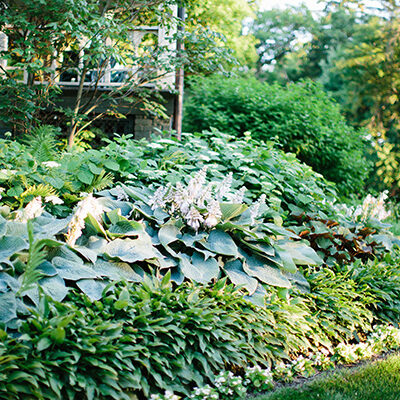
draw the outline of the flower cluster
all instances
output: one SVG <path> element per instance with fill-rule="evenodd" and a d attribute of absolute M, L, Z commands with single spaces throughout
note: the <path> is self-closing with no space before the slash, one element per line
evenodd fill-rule
<path fill-rule="evenodd" d="M 74 246 L 77 240 L 82 234 L 82 232 L 85 226 L 85 218 L 90 214 L 97 220 L 99 221 L 102 214 L 105 211 L 103 207 L 98 201 L 92 194 L 88 194 L 85 198 L 78 203 L 71 221 L 68 226 L 68 231 L 66 237 L 66 241 L 70 246 Z"/>
<path fill-rule="evenodd" d="M 220 206 L 220 202 L 225 201 L 236 204 L 242 204 L 246 188 L 244 187 L 232 193 L 232 172 L 226 178 L 220 182 L 214 182 L 206 183 L 207 167 L 203 167 L 195 176 L 190 179 L 189 183 L 185 186 L 178 182 L 174 187 L 170 183 L 165 187 L 158 188 L 150 201 L 151 209 L 161 208 L 171 215 L 180 217 L 192 228 L 197 231 L 201 227 L 210 229 L 218 224 L 222 215 Z M 258 213 L 258 209 L 254 211 Z"/>
<path fill-rule="evenodd" d="M 31 219 L 39 217 L 43 213 L 44 209 L 42 198 L 41 196 L 37 196 L 28 203 L 25 208 L 17 211 L 16 213 L 15 220 L 21 222 L 26 222 Z M 58 197 L 54 195 L 46 196 L 44 200 L 45 203 L 59 204 L 63 204 L 63 201 Z M 1 189 L 0 192 L 1 194 Z"/>
<path fill-rule="evenodd" d="M 385 202 L 388 198 L 387 191 L 384 191 L 376 198 L 369 194 L 367 195 L 362 204 L 355 207 L 348 207 L 342 204 L 338 207 L 338 210 L 343 212 L 346 216 L 351 218 L 356 221 L 364 222 L 370 219 L 374 219 L 379 221 L 383 221 L 391 215 L 391 212 L 385 208 Z"/>
<path fill-rule="evenodd" d="M 153 394 L 150 396 L 150 400 L 180 400 L 181 398 L 180 396 L 176 395 L 172 392 L 168 390 L 166 390 L 164 394 L 164 395 L 157 394 Z"/>
<path fill-rule="evenodd" d="M 264 391 L 268 390 L 273 389 L 274 385 L 272 372 L 269 368 L 263 369 L 257 365 L 258 366 L 248 367 L 245 371 L 245 378 L 244 382 L 245 386 L 252 391 Z"/>

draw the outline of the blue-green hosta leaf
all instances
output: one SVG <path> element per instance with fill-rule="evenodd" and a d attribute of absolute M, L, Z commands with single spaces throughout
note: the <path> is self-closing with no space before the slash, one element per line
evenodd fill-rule
<path fill-rule="evenodd" d="M 220 203 L 221 213 L 222 213 L 222 217 L 221 218 L 223 222 L 228 221 L 242 214 L 249 207 L 245 204 L 240 204 L 224 203 Z"/>
<path fill-rule="evenodd" d="M 79 263 L 74 263 L 66 259 L 59 257 L 55 257 L 52 261 L 53 266 L 57 269 L 57 272 L 60 277 L 64 279 L 76 281 L 82 279 L 100 277 L 93 268 L 83 265 Z"/>
<path fill-rule="evenodd" d="M 105 261 L 99 258 L 94 266 L 94 269 L 97 274 L 103 277 L 107 277 L 112 280 L 125 280 L 133 282 L 139 282 L 143 281 L 144 275 L 144 271 L 140 268 L 136 266 L 132 268 L 129 264 L 121 262 Z"/>
<path fill-rule="evenodd" d="M 240 285 L 247 289 L 247 290 L 251 296 L 256 290 L 258 285 L 258 280 L 252 277 L 243 270 L 242 262 L 240 260 L 228 261 L 224 266 L 225 271 L 232 283 L 236 285 Z"/>
<path fill-rule="evenodd" d="M 291 288 L 290 281 L 284 276 L 280 270 L 269 265 L 262 259 L 258 257 L 251 256 L 243 251 L 240 251 L 244 259 L 243 268 L 245 272 L 249 274 L 249 275 L 258 279 L 262 282 L 272 286 L 283 287 Z"/>
<path fill-rule="evenodd" d="M 183 282 L 185 278 L 180 268 L 178 267 L 179 268 L 175 268 L 171 269 L 171 281 L 175 282 L 176 284 L 181 285 Z"/>
<path fill-rule="evenodd" d="M 135 221 L 128 220 L 124 218 L 118 221 L 109 227 L 107 231 L 109 237 L 114 238 L 126 236 L 135 236 L 144 231 L 145 228 L 142 223 Z"/>
<path fill-rule="evenodd" d="M 20 251 L 28 248 L 29 246 L 25 240 L 20 237 L 10 236 L 4 236 L 0 238 L 0 263 L 2 262 L 10 264 L 9 259 L 10 257 Z"/>
<path fill-rule="evenodd" d="M 297 273 L 284 273 L 284 274 L 290 281 L 293 285 L 297 287 L 300 291 L 305 292 L 310 292 L 310 285 L 306 278 L 304 276 L 300 271 L 295 272 Z"/>
<path fill-rule="evenodd" d="M 65 298 L 68 293 L 69 289 L 65 284 L 64 280 L 60 276 L 56 275 L 58 276 L 48 277 L 44 278 L 39 281 L 39 284 L 45 293 L 51 297 L 56 301 L 61 301 Z"/>
<path fill-rule="evenodd" d="M 202 232 L 194 235 L 187 233 L 185 233 L 180 239 L 180 241 L 184 243 L 187 247 L 194 247 L 194 243 L 197 242 L 198 242 L 207 237 L 207 234 L 204 232 Z"/>
<path fill-rule="evenodd" d="M 0 272 L 0 292 L 4 292 L 8 291 L 8 288 L 15 292 L 20 288 L 20 282 L 15 278 L 5 272 Z"/>
<path fill-rule="evenodd" d="M 83 265 L 84 263 L 80 257 L 70 248 L 66 245 L 56 248 L 52 253 L 53 257 L 59 257 L 67 260 L 73 262 L 71 263 L 79 264 Z"/>
<path fill-rule="evenodd" d="M 276 225 L 272 223 L 264 223 L 262 226 L 270 233 L 274 234 L 278 236 L 283 236 L 288 238 L 299 239 L 300 239 L 300 237 L 292 232 L 282 227 Z"/>
<path fill-rule="evenodd" d="M 280 254 L 285 251 L 288 252 L 296 265 L 320 265 L 324 262 L 313 249 L 309 246 L 304 243 L 300 242 L 289 241 L 282 243 L 281 241 L 277 243 L 276 248 Z"/>
<path fill-rule="evenodd" d="M 5 293 L 0 293 L 0 323 L 6 323 L 10 321 L 15 318 L 16 318 L 17 305 L 16 298 L 15 294 L 11 292 L 7 292 Z"/>
<path fill-rule="evenodd" d="M 57 271 L 55 267 L 48 261 L 46 261 L 39 265 L 38 269 L 42 274 L 44 276 L 53 276 L 57 275 Z"/>
<path fill-rule="evenodd" d="M 265 297 L 267 294 L 267 292 L 265 288 L 260 284 L 258 284 L 256 291 L 250 296 L 244 296 L 244 298 L 248 300 L 254 304 L 260 307 L 265 307 Z"/>
<path fill-rule="evenodd" d="M 237 246 L 229 234 L 220 230 L 212 230 L 209 235 L 207 239 L 199 241 L 207 250 L 211 251 L 216 254 L 226 255 L 236 257 L 238 256 L 238 250 Z"/>
<path fill-rule="evenodd" d="M 6 230 L 7 220 L 0 215 L 0 237 L 6 234 Z"/>
<path fill-rule="evenodd" d="M 185 254 L 180 253 L 179 256 L 180 260 L 179 261 L 179 268 L 184 277 L 192 281 L 198 282 L 202 283 L 203 275 L 201 270 L 192 264 L 189 256 Z"/>
<path fill-rule="evenodd" d="M 48 238 L 52 236 L 56 235 L 63 231 L 65 231 L 71 219 L 71 216 L 67 218 L 61 219 L 57 219 L 49 215 L 41 216 L 35 219 L 33 226 L 34 226 L 34 235 L 36 239 L 44 237 Z"/>
<path fill-rule="evenodd" d="M 6 235 L 8 236 L 12 236 L 27 239 L 28 237 L 27 228 L 26 223 L 13 221 L 8 221 L 6 227 Z"/>
<path fill-rule="evenodd" d="M 191 258 L 191 262 L 193 266 L 197 269 L 200 275 L 200 280 L 197 281 L 203 283 L 208 283 L 213 279 L 217 279 L 219 275 L 219 271 L 220 269 L 218 263 L 215 258 L 209 258 L 205 260 L 204 256 L 198 252 L 194 252 Z"/>
<path fill-rule="evenodd" d="M 270 245 L 264 242 L 259 242 L 247 240 L 241 240 L 246 246 L 258 252 L 263 255 L 272 257 L 275 256 L 275 252 L 274 248 Z"/>
<path fill-rule="evenodd" d="M 148 259 L 157 258 L 161 255 L 156 248 L 152 244 L 150 236 L 144 232 L 139 235 L 137 239 L 116 239 L 105 246 L 104 252 L 108 257 L 113 258 L 117 258 L 121 260 L 129 263 L 133 263 L 137 261 L 143 261 Z"/>
<path fill-rule="evenodd" d="M 121 211 L 121 215 L 127 217 L 125 216 L 129 215 L 134 207 L 131 203 L 125 201 L 115 200 L 105 197 L 101 197 L 97 198 L 98 203 L 103 206 L 103 207 L 106 211 L 109 210 L 120 209 Z"/>
<path fill-rule="evenodd" d="M 175 224 L 169 223 L 170 224 L 166 224 L 161 227 L 158 233 L 158 237 L 160 242 L 163 246 L 167 246 L 171 243 L 176 241 L 182 237 L 180 230 Z"/>
<path fill-rule="evenodd" d="M 282 269 L 286 271 L 291 273 L 295 273 L 297 270 L 296 264 L 294 262 L 290 252 L 283 249 L 284 248 L 277 247 L 277 254 L 280 258 L 281 264 Z"/>
<path fill-rule="evenodd" d="M 93 301 L 95 301 L 101 299 L 104 288 L 106 287 L 108 283 L 103 281 L 91 279 L 83 279 L 76 282 L 77 286 Z"/>
<path fill-rule="evenodd" d="M 96 262 L 98 254 L 98 252 L 89 248 L 85 246 L 74 246 L 74 250 L 77 252 L 87 260 L 94 264 Z"/>

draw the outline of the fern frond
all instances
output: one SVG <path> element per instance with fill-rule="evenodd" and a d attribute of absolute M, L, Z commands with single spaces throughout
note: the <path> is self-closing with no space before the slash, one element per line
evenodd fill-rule
<path fill-rule="evenodd" d="M 29 186 L 20 196 L 21 199 L 25 199 L 29 196 L 35 197 L 40 196 L 44 198 L 44 197 L 51 196 L 57 196 L 57 191 L 51 186 L 47 184 L 41 184 L 37 185 Z"/>
<path fill-rule="evenodd" d="M 47 254 L 43 249 L 45 245 L 43 241 L 34 241 L 33 229 L 33 225 L 31 219 L 27 223 L 29 246 L 28 259 L 26 265 L 25 271 L 20 277 L 21 285 L 16 295 L 20 295 L 33 287 L 35 283 L 39 281 L 43 275 L 41 271 L 38 270 L 38 267 L 45 261 Z"/>
<path fill-rule="evenodd" d="M 113 183 L 114 178 L 112 174 L 107 172 L 107 175 L 103 169 L 100 174 L 96 176 L 95 177 L 92 183 L 88 188 L 87 190 L 89 193 L 95 191 L 100 191 L 106 188 L 111 186 Z"/>
<path fill-rule="evenodd" d="M 60 144 L 56 137 L 58 134 L 58 130 L 54 127 L 50 125 L 44 125 L 32 129 L 29 135 L 25 136 L 24 141 L 33 157 L 39 162 L 47 161 L 52 160 L 57 157 L 57 146 Z"/>

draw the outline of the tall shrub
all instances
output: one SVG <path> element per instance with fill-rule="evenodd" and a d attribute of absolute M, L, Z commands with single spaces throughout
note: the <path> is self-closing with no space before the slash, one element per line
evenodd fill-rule
<path fill-rule="evenodd" d="M 305 81 L 285 87 L 263 83 L 254 79 L 242 78 L 227 79 L 218 76 L 194 80 L 185 108 L 184 128 L 189 131 L 197 130 L 199 131 L 213 127 L 225 132 L 240 136 L 249 130 L 255 139 L 277 141 L 285 151 L 295 153 L 300 160 L 311 166 L 330 180 L 337 183 L 339 190 L 346 195 L 360 190 L 369 170 L 369 166 L 364 157 L 365 144 L 361 132 L 347 125 L 337 104 L 316 84 L 310 81 Z"/>

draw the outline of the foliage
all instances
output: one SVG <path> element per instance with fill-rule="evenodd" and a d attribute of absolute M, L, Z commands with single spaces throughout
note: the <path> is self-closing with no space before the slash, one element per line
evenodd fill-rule
<path fill-rule="evenodd" d="M 213 31 L 220 33 L 226 38 L 225 46 L 232 50 L 236 60 L 242 65 L 253 64 L 256 58 L 255 47 L 254 49 L 255 39 L 252 35 L 243 33 L 242 24 L 245 19 L 253 16 L 254 0 L 202 0 L 192 2 L 187 6 L 186 29 L 190 31 L 194 30 L 198 26 L 208 27 Z"/>
<path fill-rule="evenodd" d="M 219 371 L 236 366 L 244 366 L 248 363 L 264 363 L 269 356 L 264 350 L 266 345 L 273 349 L 276 343 L 273 319 L 267 311 L 251 305 L 232 287 L 227 287 L 222 280 L 211 288 L 184 284 L 172 290 L 167 278 L 160 282 L 156 280 L 146 280 L 143 284 L 108 286 L 101 301 L 91 301 L 84 295 L 72 291 L 62 304 L 42 297 L 38 309 L 25 319 L 19 329 L 20 337 L 14 338 L 1 331 L 2 339 L 0 343 L 1 364 L 0 371 L 1 382 L 0 397 L 5 399 L 18 398 L 24 393 L 32 398 L 129 398 L 127 391 L 142 392 L 147 396 L 152 392 L 162 392 L 168 390 L 184 393 L 192 386 L 203 386 L 206 382 L 214 379 Z"/>
<path fill-rule="evenodd" d="M 252 79 L 222 79 L 217 77 L 199 79 L 193 84 L 190 97 L 187 101 L 185 115 L 185 129 L 192 130 L 194 126 L 198 131 L 212 127 L 243 138 L 245 132 L 250 131 L 255 140 L 276 140 L 285 151 L 295 153 L 298 158 L 323 175 L 327 179 L 336 183 L 342 194 L 348 195 L 361 190 L 369 169 L 364 154 L 366 147 L 361 133 L 348 126 L 340 113 L 339 108 L 323 91 L 321 87 L 308 81 L 283 88 L 277 85 L 268 85 Z"/>
<path fill-rule="evenodd" d="M 0 96 L 3 100 L 0 115 L 1 121 L 11 123 L 10 128 L 17 134 L 28 131 L 40 121 L 46 121 L 43 111 L 57 111 L 62 120 L 57 123 L 64 127 L 68 126 L 68 143 L 71 148 L 77 134 L 88 127 L 93 121 L 108 115 L 120 117 L 122 112 L 134 108 L 165 118 L 166 114 L 160 98 L 160 89 L 171 91 L 175 69 L 187 65 L 209 72 L 218 70 L 221 62 L 228 58 L 228 50 L 222 45 L 224 38 L 209 29 L 197 29 L 182 35 L 176 32 L 177 20 L 173 12 L 175 6 L 181 5 L 179 1 L 143 0 L 113 0 L 105 2 L 77 0 L 30 0 L 12 2 L 3 7 L 0 16 L 0 29 L 9 39 L 9 49 L 1 51 L 0 57 L 11 67 L 2 76 L 2 88 Z M 161 26 L 163 32 L 157 40 L 138 42 L 132 36 L 132 29 L 141 25 Z M 59 82 L 68 75 L 76 89 L 72 95 L 72 106 L 60 107 L 59 97 L 62 93 Z M 177 50 L 176 40 L 186 40 L 188 50 Z M 115 81 L 104 90 L 104 77 L 109 73 Z M 22 75 L 26 76 L 25 83 L 21 84 Z M 9 105 L 13 113 L 10 118 Z"/>

